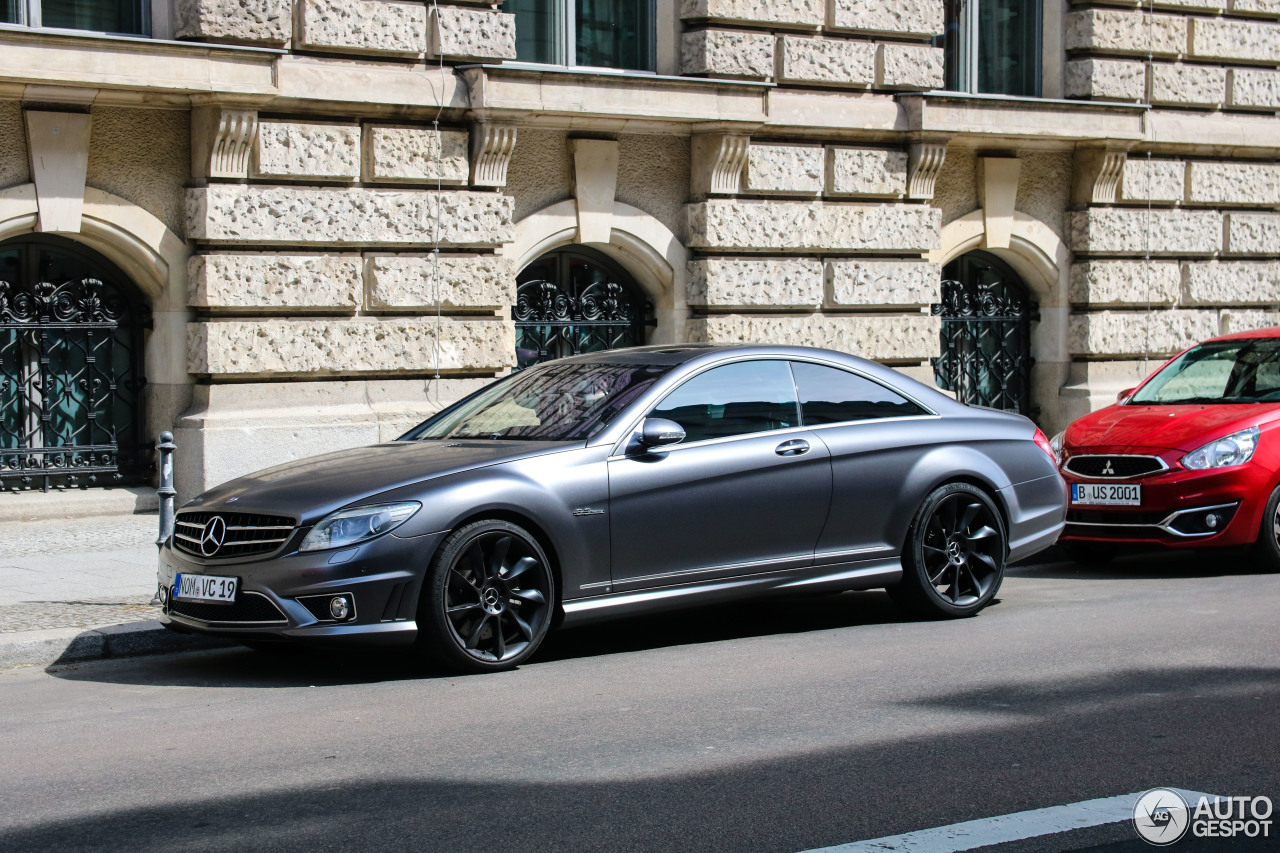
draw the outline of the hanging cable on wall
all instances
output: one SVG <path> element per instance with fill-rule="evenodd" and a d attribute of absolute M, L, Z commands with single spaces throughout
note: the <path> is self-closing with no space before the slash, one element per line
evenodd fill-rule
<path fill-rule="evenodd" d="M 1147 140 L 1146 161 L 1146 203 L 1144 254 L 1144 272 L 1146 307 L 1145 320 L 1145 334 L 1142 365 L 1142 380 L 1149 374 L 1149 363 L 1151 355 L 1152 298 L 1151 291 L 1152 253 L 1152 231 L 1153 173 L 1151 156 L 1154 143 L 1154 131 L 1151 120 L 1150 92 L 1148 92 L 1145 126 L 1150 138 Z M 1148 48 L 1146 74 L 1147 85 L 1151 88 L 1154 84 L 1154 63 L 1153 0 L 1148 0 L 1147 13 Z"/>
<path fill-rule="evenodd" d="M 443 53 L 436 44 L 438 68 L 441 90 L 437 93 L 433 84 L 433 92 L 436 96 L 437 110 L 433 122 L 436 188 L 431 227 L 432 250 L 431 255 L 432 273 L 432 294 L 435 305 L 435 330 L 433 342 L 433 378 L 427 401 L 441 407 L 441 378 L 440 371 L 442 327 L 442 297 L 440 275 L 440 235 L 442 224 L 442 196 L 443 192 L 442 161 L 443 141 L 440 132 L 440 121 L 444 105 L 444 67 Z M 432 0 L 431 18 L 433 27 L 439 28 L 437 0 Z"/>

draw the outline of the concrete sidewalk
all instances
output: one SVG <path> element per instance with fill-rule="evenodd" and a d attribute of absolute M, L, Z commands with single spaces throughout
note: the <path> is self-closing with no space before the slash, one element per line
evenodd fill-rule
<path fill-rule="evenodd" d="M 34 521 L 0 521 L 0 668 L 72 662 L 107 657 L 163 652 L 211 645 L 207 639 L 174 634 L 154 621 L 160 609 L 149 604 L 155 592 L 158 518 L 155 513 L 108 515 Z"/>

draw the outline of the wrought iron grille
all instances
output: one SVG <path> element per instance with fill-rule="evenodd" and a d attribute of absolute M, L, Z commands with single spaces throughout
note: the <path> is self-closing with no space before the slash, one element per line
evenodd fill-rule
<path fill-rule="evenodd" d="M 980 253 L 969 253 L 943 269 L 942 302 L 932 305 L 932 313 L 941 317 L 941 355 L 931 360 L 938 387 L 955 392 L 961 402 L 1033 415 L 1036 411 L 1031 402 L 1031 371 L 1034 361 L 1030 353 L 1030 323 L 1038 318 L 1038 307 L 1030 298 L 1024 285 L 1010 269 L 996 258 Z"/>
<path fill-rule="evenodd" d="M 131 284 L 109 262 L 62 239 L 26 238 L 0 245 L 0 485 L 14 489 L 59 485 L 80 486 L 117 483 L 142 476 L 149 469 L 151 453 L 142 441 L 143 329 L 149 322 L 148 308 L 132 294 Z"/>
<path fill-rule="evenodd" d="M 653 325 L 652 307 L 622 269 L 602 255 L 582 248 L 549 252 L 527 267 L 517 279 L 517 300 L 513 310 L 518 361 L 520 367 L 561 357 L 643 344 L 646 325 Z"/>

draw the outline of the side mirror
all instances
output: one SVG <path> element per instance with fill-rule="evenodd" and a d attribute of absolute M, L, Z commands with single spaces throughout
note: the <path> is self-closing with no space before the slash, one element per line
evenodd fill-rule
<path fill-rule="evenodd" d="M 1117 395 L 1117 403 L 1123 403 L 1134 394 L 1137 389 L 1136 387 L 1121 391 Z"/>
<path fill-rule="evenodd" d="M 650 448 L 676 444 L 683 441 L 686 436 L 685 430 L 677 423 L 667 419 L 650 417 L 643 420 L 638 441 L 643 448 Z"/>

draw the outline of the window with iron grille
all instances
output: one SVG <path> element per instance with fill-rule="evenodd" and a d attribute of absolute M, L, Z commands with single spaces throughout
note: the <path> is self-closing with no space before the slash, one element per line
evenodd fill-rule
<path fill-rule="evenodd" d="M 1031 399 L 1031 369 L 1034 363 L 1030 350 L 1030 323 L 1038 318 L 1038 307 L 1031 299 L 1026 287 L 1013 270 L 993 255 L 982 252 L 971 252 L 946 265 L 942 272 L 942 302 L 932 306 L 932 314 L 941 317 L 941 355 L 932 360 L 937 387 L 954 392 L 961 402 L 1032 415 L 1036 414 Z"/>
<path fill-rule="evenodd" d="M 517 278 L 517 302 L 513 309 L 516 331 L 517 362 L 520 367 L 565 356 L 640 345 L 644 343 L 646 326 L 655 325 L 652 305 L 646 301 L 641 290 L 622 268 L 601 253 L 581 246 L 548 252 L 526 267 Z"/>
<path fill-rule="evenodd" d="M 69 240 L 50 236 L 29 236 L 0 243 L 0 486 L 11 489 L 39 487 L 105 485 L 140 479 L 150 469 L 151 453 L 143 441 L 143 333 L 150 323 L 149 310 L 128 278 L 105 258 Z"/>

